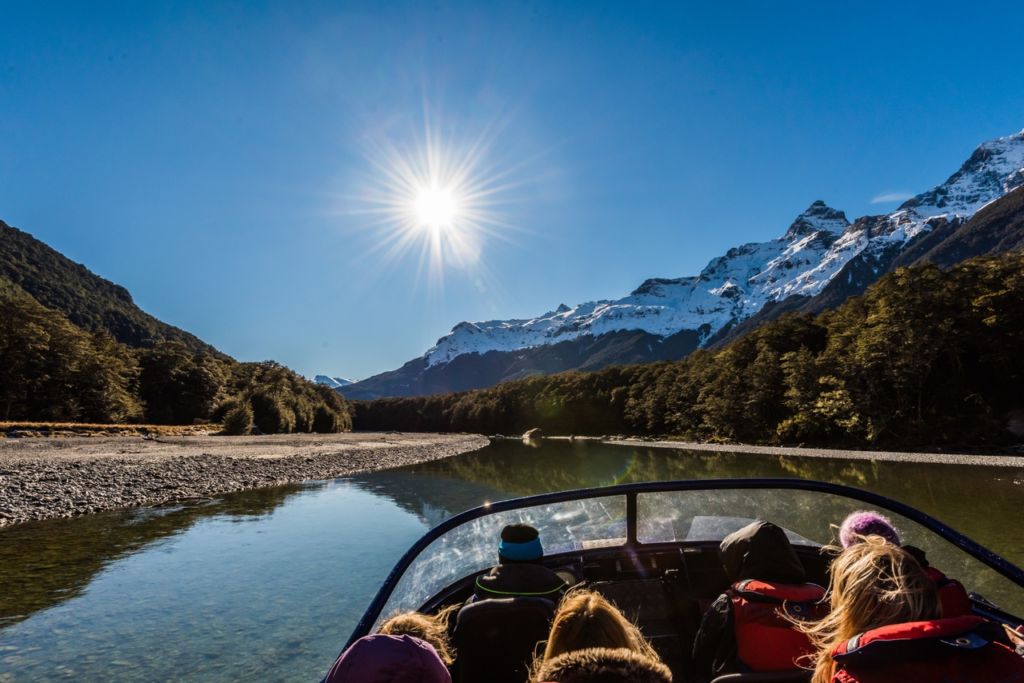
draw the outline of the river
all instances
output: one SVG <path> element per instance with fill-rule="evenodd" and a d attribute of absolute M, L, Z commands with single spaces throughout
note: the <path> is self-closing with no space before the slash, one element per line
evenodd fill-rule
<path fill-rule="evenodd" d="M 428 528 L 453 513 L 490 501 L 548 491 L 661 479 L 768 476 L 803 477 L 853 485 L 896 498 L 933 515 L 1019 565 L 1024 565 L 1024 525 L 1020 524 L 1024 471 L 1016 469 L 663 450 L 588 443 L 547 442 L 537 449 L 517 442 L 499 442 L 479 451 L 432 463 L 328 481 L 242 492 L 200 502 L 24 524 L 0 531 L 0 681 L 147 681 L 158 680 L 223 681 L 233 680 L 310 681 L 323 676 L 394 561 Z M 1019 595 L 992 590 L 1017 608 Z"/>

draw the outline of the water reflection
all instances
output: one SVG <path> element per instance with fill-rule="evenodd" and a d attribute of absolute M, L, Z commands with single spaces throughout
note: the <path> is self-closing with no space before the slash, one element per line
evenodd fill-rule
<path fill-rule="evenodd" d="M 70 520 L 51 520 L 21 524 L 0 532 L 0 578 L 4 589 L 0 591 L 0 626 L 10 625 L 28 617 L 34 612 L 79 596 L 98 571 L 126 556 L 184 532 L 201 519 L 217 516 L 232 518 L 258 517 L 269 514 L 289 497 L 303 490 L 300 484 L 228 495 L 214 500 L 198 501 L 172 506 L 103 513 Z"/>
<path fill-rule="evenodd" d="M 411 484 L 406 492 L 391 491 L 377 475 L 368 476 L 364 485 L 414 510 L 418 504 L 451 514 L 501 496 L 522 496 L 551 491 L 643 481 L 752 477 L 799 477 L 855 486 L 905 502 L 933 516 L 1024 567 L 1024 527 L 1016 522 L 1024 495 L 1024 469 L 852 460 L 832 460 L 819 458 L 620 447 L 582 443 L 546 442 L 542 449 L 530 449 L 508 440 L 472 454 L 400 470 L 396 475 L 429 478 L 434 484 L 428 487 Z"/>

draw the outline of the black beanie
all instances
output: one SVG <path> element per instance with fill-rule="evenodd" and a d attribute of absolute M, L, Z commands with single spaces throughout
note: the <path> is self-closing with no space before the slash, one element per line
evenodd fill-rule
<path fill-rule="evenodd" d="M 504 527 L 501 533 L 501 538 L 499 546 L 499 558 L 503 561 L 532 561 L 539 560 L 543 555 L 543 550 L 539 538 L 539 532 L 532 526 L 525 524 L 512 524 Z"/>

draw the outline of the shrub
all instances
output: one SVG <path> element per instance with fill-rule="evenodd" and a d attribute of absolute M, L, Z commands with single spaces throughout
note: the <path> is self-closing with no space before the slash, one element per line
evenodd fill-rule
<path fill-rule="evenodd" d="M 312 431 L 318 433 L 335 433 L 343 431 L 342 421 L 338 412 L 323 406 L 317 406 L 312 424 Z"/>
<path fill-rule="evenodd" d="M 248 403 L 241 402 L 229 410 L 226 414 L 223 421 L 224 433 L 228 435 L 247 435 L 251 433 L 254 422 L 254 414 L 252 409 Z"/>
<path fill-rule="evenodd" d="M 258 390 L 251 395 L 251 403 L 254 414 L 254 422 L 261 432 L 268 434 L 283 433 L 290 433 L 294 431 L 296 419 L 293 410 L 281 400 L 280 396 L 265 390 Z"/>

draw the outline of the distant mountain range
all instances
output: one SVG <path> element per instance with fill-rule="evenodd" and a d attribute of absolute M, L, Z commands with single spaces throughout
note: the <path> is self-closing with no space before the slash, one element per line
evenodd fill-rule
<path fill-rule="evenodd" d="M 571 307 L 564 304 L 534 318 L 460 323 L 422 355 L 399 368 L 337 388 L 344 396 L 360 399 L 440 393 L 484 387 L 533 374 L 596 369 L 613 364 L 678 359 L 699 348 L 720 344 L 788 311 L 820 312 L 858 294 L 891 269 L 927 259 L 947 266 L 971 256 L 1004 251 L 1024 245 L 1020 222 L 978 211 L 1013 191 L 1013 204 L 1019 203 L 1024 183 L 1024 131 L 981 143 L 958 171 L 941 184 L 906 201 L 893 213 L 861 217 L 851 222 L 844 213 L 817 200 L 798 216 L 779 239 L 741 245 L 710 261 L 699 275 L 672 279 L 651 278 L 622 299 L 587 302 Z"/>
<path fill-rule="evenodd" d="M 338 377 L 332 377 L 325 375 L 316 375 L 313 380 L 315 383 L 326 386 L 333 389 L 338 389 L 352 384 L 352 381 Z"/>

